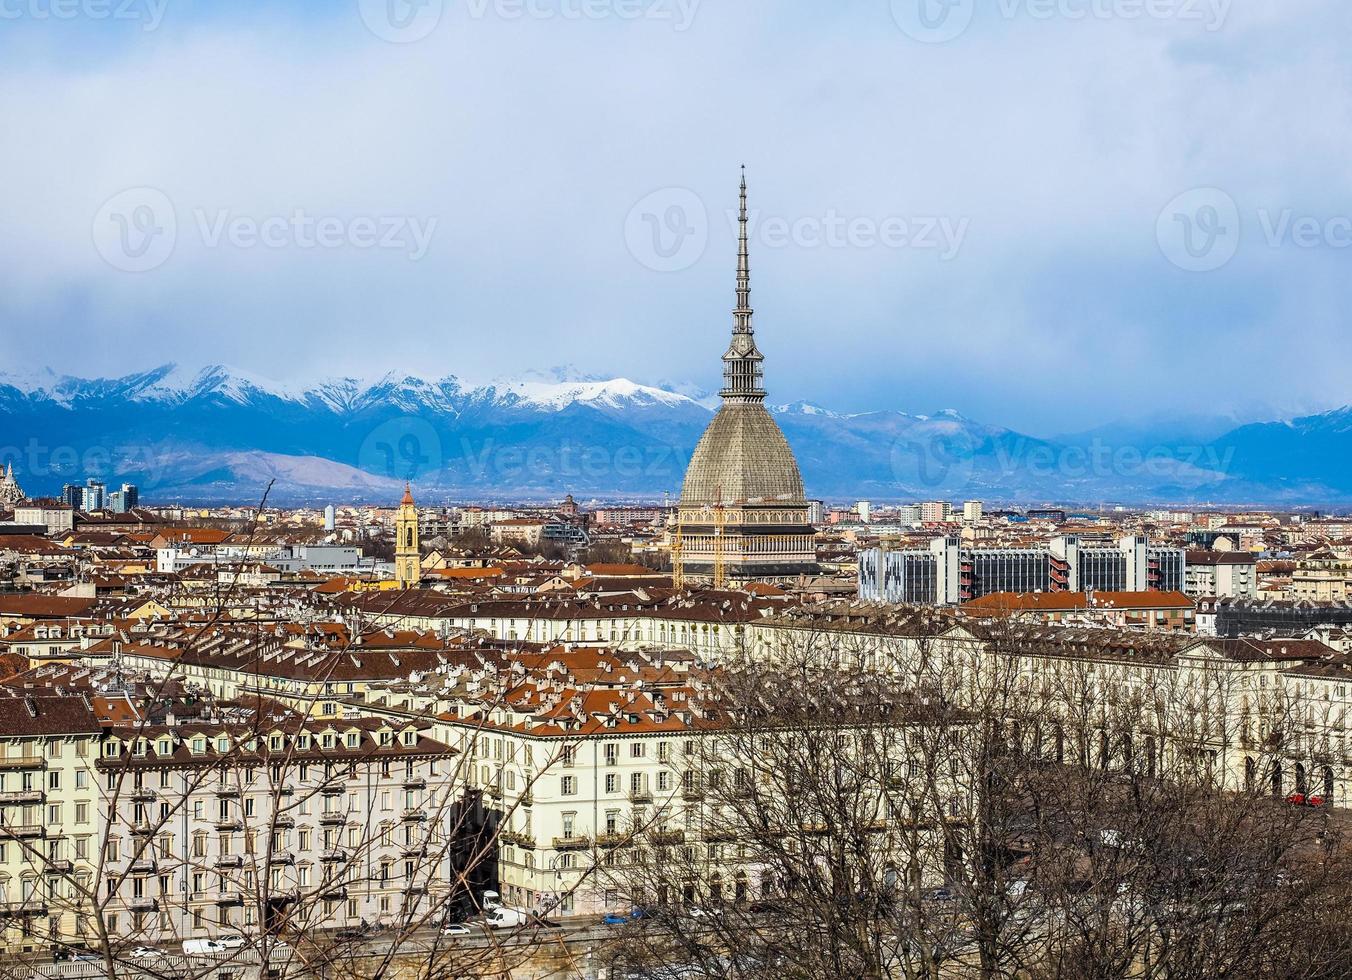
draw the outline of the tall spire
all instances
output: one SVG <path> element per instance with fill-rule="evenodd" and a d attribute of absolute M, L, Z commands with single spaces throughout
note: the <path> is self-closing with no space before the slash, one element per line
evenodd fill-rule
<path fill-rule="evenodd" d="M 753 311 L 750 304 L 749 234 L 748 229 L 747 187 L 744 164 L 741 170 L 739 224 L 739 238 L 736 279 L 736 290 L 737 304 L 734 314 L 734 333 L 753 333 L 751 322 Z"/>
<path fill-rule="evenodd" d="M 763 357 L 755 345 L 752 323 L 753 311 L 750 304 L 749 228 L 745 168 L 743 164 L 740 184 L 738 252 L 736 278 L 736 302 L 731 345 L 723 357 L 725 386 L 721 393 L 725 401 L 740 402 L 762 402 L 766 395 L 762 385 L 762 367 Z"/>

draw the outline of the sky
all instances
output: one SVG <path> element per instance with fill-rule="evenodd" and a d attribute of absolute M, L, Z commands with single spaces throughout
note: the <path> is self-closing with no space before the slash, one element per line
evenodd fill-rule
<path fill-rule="evenodd" d="M 1352 359 L 1344 355 L 1352 286 L 1352 5 L 1339 0 L 374 0 L 202 3 L 185 0 L 0 0 L 0 340 L 0 370 L 50 368 L 87 377 L 128 373 L 166 362 L 228 365 L 282 381 L 395 371 L 483 380 L 570 365 L 585 375 L 715 389 L 731 317 L 738 166 L 746 165 L 751 198 L 753 303 L 772 401 L 810 401 L 843 411 L 956 409 L 974 418 L 1048 436 L 1142 416 L 1282 417 L 1352 403 Z"/>

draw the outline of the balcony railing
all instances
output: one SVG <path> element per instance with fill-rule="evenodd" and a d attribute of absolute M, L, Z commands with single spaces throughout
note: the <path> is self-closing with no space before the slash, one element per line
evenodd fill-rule
<path fill-rule="evenodd" d="M 46 768 L 46 757 L 39 755 L 16 757 L 0 757 L 0 770 L 31 769 L 41 769 Z"/>
<path fill-rule="evenodd" d="M 638 790 L 631 790 L 629 794 L 630 801 L 634 803 L 639 803 L 648 804 L 652 803 L 654 798 L 651 790 L 646 788 Z"/>
<path fill-rule="evenodd" d="M 402 812 L 402 819 L 406 821 L 427 821 L 427 814 L 423 808 L 419 807 L 405 808 Z"/>
<path fill-rule="evenodd" d="M 43 802 L 44 794 L 42 790 L 23 790 L 0 793 L 0 806 L 22 804 L 37 804 Z"/>
<path fill-rule="evenodd" d="M 16 838 L 31 838 L 43 836 L 45 828 L 42 824 L 5 824 L 0 827 L 0 836 L 6 835 Z"/>
<path fill-rule="evenodd" d="M 552 841 L 553 848 L 557 850 L 575 850 L 584 849 L 589 846 L 590 840 L 586 836 L 572 836 L 554 837 Z"/>
<path fill-rule="evenodd" d="M 320 856 L 321 862 L 330 863 L 345 863 L 348 859 L 348 855 L 346 851 L 342 849 L 330 849 L 322 852 Z"/>

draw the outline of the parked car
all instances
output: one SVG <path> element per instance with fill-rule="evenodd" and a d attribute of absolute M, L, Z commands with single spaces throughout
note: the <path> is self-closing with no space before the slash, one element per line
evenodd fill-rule
<path fill-rule="evenodd" d="M 183 941 L 183 952 L 187 955 L 220 955 L 244 949 L 247 944 L 243 937 L 233 936 L 214 939 L 192 939 Z"/>
<path fill-rule="evenodd" d="M 444 926 L 441 931 L 443 936 L 457 937 L 470 935 L 471 931 L 466 925 L 459 923 L 451 923 Z"/>
<path fill-rule="evenodd" d="M 127 957 L 134 959 L 143 959 L 158 958 L 165 955 L 164 951 L 157 948 L 145 946 L 135 946 L 126 953 Z"/>

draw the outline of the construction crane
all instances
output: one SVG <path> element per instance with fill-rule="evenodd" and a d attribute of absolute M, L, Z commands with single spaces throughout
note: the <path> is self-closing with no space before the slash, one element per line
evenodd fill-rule
<path fill-rule="evenodd" d="M 683 590 L 685 586 L 685 580 L 683 550 L 683 515 L 678 504 L 675 530 L 671 547 L 673 574 L 673 588 L 678 591 Z"/>
<path fill-rule="evenodd" d="M 720 484 L 717 490 L 716 502 L 714 508 L 713 556 L 712 583 L 714 590 L 722 590 L 726 584 L 726 568 L 724 538 L 724 533 L 726 522 L 722 488 Z"/>

